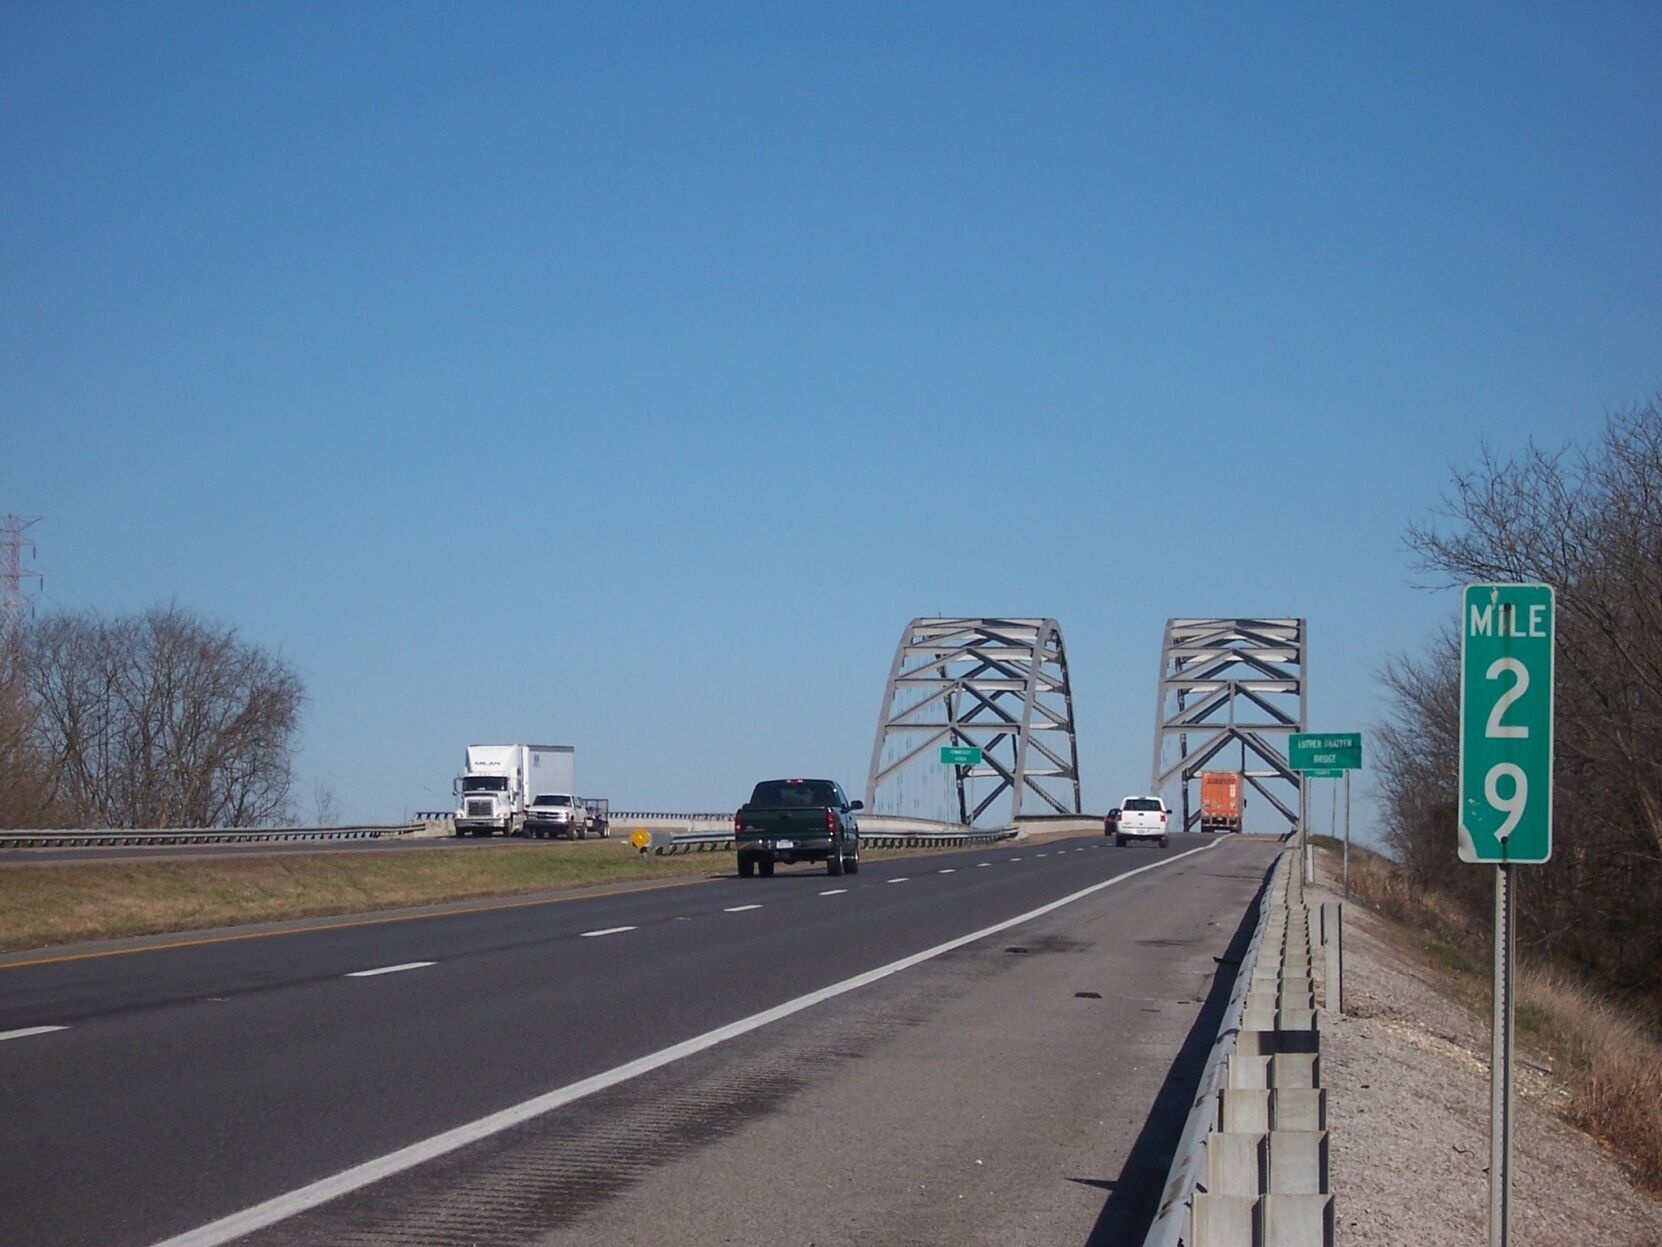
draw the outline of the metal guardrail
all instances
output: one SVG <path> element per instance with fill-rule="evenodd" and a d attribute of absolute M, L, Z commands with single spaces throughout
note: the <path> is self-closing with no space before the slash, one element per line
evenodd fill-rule
<path fill-rule="evenodd" d="M 1242 967 L 1200 1089 L 1188 1119 L 1155 1222 L 1143 1247 L 1333 1247 L 1334 1211 L 1329 1172 L 1329 1136 L 1320 1062 L 1321 1013 L 1341 1010 L 1340 913 L 1313 910 L 1304 899 L 1304 870 L 1294 868 L 1298 850 L 1281 854 L 1264 896 L 1258 928 Z M 1327 954 L 1326 972 L 1318 978 L 1315 951 L 1320 946 Z"/>
<path fill-rule="evenodd" d="M 1259 917 L 1251 941 L 1241 960 L 1233 989 L 1227 1004 L 1218 1035 L 1209 1054 L 1173 1160 L 1159 1209 L 1142 1247 L 1178 1247 L 1187 1235 L 1192 1199 L 1205 1162 L 1204 1140 L 1215 1123 L 1217 1096 L 1226 1081 L 1229 1056 L 1234 1052 L 1241 1025 L 1246 997 L 1252 981 L 1253 968 L 1267 928 L 1274 883 L 1265 886 L 1259 905 Z M 1291 856 L 1283 853 L 1273 871 L 1284 872 Z"/>
<path fill-rule="evenodd" d="M 411 834 L 423 829 L 423 824 L 414 822 L 410 824 L 315 828 L 206 829 L 0 830 L 0 848 L 91 847 L 119 847 L 367 839 Z"/>
<path fill-rule="evenodd" d="M 860 829 L 859 838 L 862 846 L 877 848 L 912 848 L 953 847 L 993 843 L 1016 837 L 1016 828 L 988 830 L 958 827 L 939 831 L 902 829 L 888 831 Z M 667 855 L 684 853 L 733 851 L 735 840 L 733 832 L 671 832 L 659 830 L 648 832 L 644 842 L 638 836 L 634 841 L 642 854 Z M 896 820 L 904 822 L 920 822 L 924 820 Z"/>
<path fill-rule="evenodd" d="M 725 820 L 730 823 L 736 811 L 730 810 L 723 812 L 664 812 L 610 811 L 609 817 L 612 822 L 629 821 L 700 821 Z"/>

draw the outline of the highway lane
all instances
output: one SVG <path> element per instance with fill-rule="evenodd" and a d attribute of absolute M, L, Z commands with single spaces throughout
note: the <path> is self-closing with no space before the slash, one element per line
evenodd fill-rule
<path fill-rule="evenodd" d="M 1176 836 L 1170 850 L 1112 849 L 1098 836 L 870 864 L 859 876 L 832 881 L 822 873 L 786 872 L 771 880 L 724 880 L 662 890 L 0 970 L 0 1034 L 58 1025 L 63 1029 L 0 1040 L 0 1070 L 11 1110 L 0 1119 L 0 1207 L 8 1210 L 7 1243 L 150 1243 L 760 1011 L 1046 904 L 1129 868 L 1175 857 L 1208 841 Z M 1085 903 L 1111 914 L 1141 895 L 1182 912 L 1187 879 L 1215 850 L 1123 882 Z M 863 992 L 903 1009 L 913 969 Z M 1229 903 L 1238 917 L 1252 890 L 1234 872 Z M 1267 847 L 1235 843 L 1220 848 L 1267 858 Z"/>

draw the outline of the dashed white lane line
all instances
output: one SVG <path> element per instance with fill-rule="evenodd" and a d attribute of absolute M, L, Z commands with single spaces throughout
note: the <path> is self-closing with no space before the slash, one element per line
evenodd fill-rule
<path fill-rule="evenodd" d="M 419 961 L 350 972 L 344 977 L 370 977 L 429 967 L 437 963 L 430 961 Z"/>
<path fill-rule="evenodd" d="M 909 877 L 897 877 L 895 878 L 891 878 L 885 882 L 889 884 L 901 883 L 909 881 Z"/>
<path fill-rule="evenodd" d="M 819 896 L 830 896 L 846 894 L 847 889 L 841 888 L 820 891 Z"/>
<path fill-rule="evenodd" d="M 1048 853 L 1039 853 L 1035 856 L 1042 858 L 1048 856 Z"/>
<path fill-rule="evenodd" d="M 725 908 L 723 912 L 730 913 L 736 913 L 763 908 L 761 904 L 748 904 L 739 906 Z"/>
<path fill-rule="evenodd" d="M 957 873 L 955 868 L 945 868 L 940 870 L 936 873 L 943 874 Z"/>
<path fill-rule="evenodd" d="M 637 930 L 636 926 L 620 926 L 609 928 L 599 929 L 580 933 L 580 938 L 587 938 L 603 936 L 627 932 Z"/>
<path fill-rule="evenodd" d="M 994 863 L 988 862 L 981 862 L 977 864 L 977 868 L 981 868 L 988 867 Z"/>
<path fill-rule="evenodd" d="M 1014 862 L 1018 862 L 1024 859 L 1020 856 L 1014 856 L 1007 859 L 1009 861 Z"/>
<path fill-rule="evenodd" d="M 1119 874 L 1023 913 L 740 1019 L 603 1072 L 553 1090 L 271 1198 L 161 1242 L 153 1247 L 218 1247 L 290 1217 L 537 1118 L 559 1108 L 711 1048 L 965 946 L 1036 919 L 1145 872 L 1168 867 L 1189 856 L 1216 848 L 1218 840 Z"/>
<path fill-rule="evenodd" d="M 0 1032 L 0 1041 L 24 1038 L 68 1029 L 64 1026 L 54 1025 L 45 1025 Z"/>

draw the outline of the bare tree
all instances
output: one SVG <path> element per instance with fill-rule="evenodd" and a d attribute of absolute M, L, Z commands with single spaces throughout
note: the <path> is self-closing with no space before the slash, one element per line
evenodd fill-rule
<path fill-rule="evenodd" d="M 1558 598 L 1554 857 L 1547 865 L 1521 872 L 1520 910 L 1524 934 L 1540 948 L 1593 965 L 1614 984 L 1662 1002 L 1662 766 L 1662 542 L 1662 406 L 1656 402 L 1610 419 L 1592 446 L 1551 451 L 1532 446 L 1519 456 L 1501 460 L 1485 450 L 1475 468 L 1458 473 L 1437 519 L 1410 527 L 1407 541 L 1434 582 L 1539 581 L 1555 586 Z M 1395 708 L 1384 734 L 1384 789 L 1393 818 L 1392 844 L 1417 871 L 1434 872 L 1452 869 L 1458 653 L 1452 637 L 1444 636 L 1420 659 L 1396 661 L 1383 674 Z M 1472 891 L 1456 871 L 1446 875 L 1445 890 Z"/>
<path fill-rule="evenodd" d="M 57 615 L 34 625 L 27 636 L 23 660 L 34 706 L 36 747 L 50 760 L 55 794 L 74 820 L 92 826 L 252 826 L 287 815 L 294 736 L 303 695 L 299 679 L 284 662 L 240 639 L 234 628 L 209 624 L 176 606 L 111 620 L 92 613 Z"/>
<path fill-rule="evenodd" d="M 320 827 L 334 826 L 338 817 L 335 798 L 332 789 L 322 781 L 314 782 L 312 790 L 312 803 L 313 807 L 312 820 L 314 825 Z"/>
<path fill-rule="evenodd" d="M 40 746 L 36 731 L 37 715 L 29 699 L 14 654 L 0 655 L 0 827 L 51 827 L 60 820 L 60 812 L 54 799 L 50 761 Z"/>

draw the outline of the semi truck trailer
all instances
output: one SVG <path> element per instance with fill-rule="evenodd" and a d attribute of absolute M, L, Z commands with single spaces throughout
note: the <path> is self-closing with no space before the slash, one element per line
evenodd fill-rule
<path fill-rule="evenodd" d="M 1242 795 L 1242 776 L 1236 772 L 1207 771 L 1201 773 L 1201 830 L 1212 832 L 1241 832 L 1244 801 Z"/>
<path fill-rule="evenodd" d="M 454 818 L 456 836 L 489 835 L 499 831 L 508 836 L 522 825 L 527 808 L 536 795 L 544 793 L 576 794 L 574 746 L 512 744 L 504 745 L 467 745 L 463 772 L 452 785 L 460 800 Z"/>

